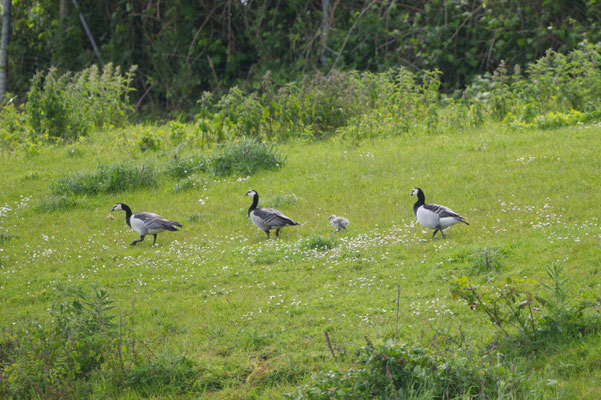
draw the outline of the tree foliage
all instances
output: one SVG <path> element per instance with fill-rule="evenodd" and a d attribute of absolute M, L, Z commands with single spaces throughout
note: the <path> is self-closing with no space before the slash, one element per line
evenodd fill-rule
<path fill-rule="evenodd" d="M 524 65 L 545 54 L 547 48 L 566 53 L 585 39 L 593 43 L 599 41 L 601 5 L 593 0 L 556 1 L 534 0 L 330 0 L 327 18 L 327 39 L 322 43 L 322 0 L 180 0 L 169 2 L 150 0 L 123 0 L 107 1 L 79 0 L 80 9 L 101 49 L 103 59 L 126 70 L 135 64 L 140 67 L 135 83 L 140 104 L 152 106 L 154 110 L 185 110 L 195 105 L 203 90 L 222 92 L 236 84 L 257 89 L 261 83 L 261 77 L 270 69 L 275 82 L 289 81 L 314 70 L 349 69 L 377 72 L 401 66 L 417 69 L 441 70 L 444 89 L 450 90 L 465 86 L 476 75 L 495 70 L 503 59 L 509 65 Z M 36 71 L 54 66 L 60 71 L 77 71 L 98 62 L 79 20 L 79 13 L 70 3 L 63 14 L 54 0 L 15 0 L 13 7 L 13 38 L 10 48 L 10 92 L 25 93 Z"/>

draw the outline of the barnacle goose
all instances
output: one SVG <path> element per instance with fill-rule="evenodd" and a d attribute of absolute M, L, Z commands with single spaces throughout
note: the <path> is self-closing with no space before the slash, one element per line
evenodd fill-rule
<path fill-rule="evenodd" d="M 412 191 L 411 196 L 417 196 L 418 200 L 414 205 L 414 212 L 418 222 L 426 228 L 435 229 L 432 237 L 433 239 L 435 235 L 439 230 L 444 239 L 445 236 L 443 230 L 455 224 L 462 223 L 468 224 L 463 217 L 444 206 L 433 204 L 425 204 L 425 196 L 423 192 L 420 188 L 414 188 Z"/>
<path fill-rule="evenodd" d="M 131 245 L 133 245 L 144 240 L 145 235 L 152 234 L 154 237 L 153 246 L 156 242 L 157 234 L 165 230 L 174 231 L 178 231 L 177 227 L 183 227 L 180 223 L 164 219 L 155 213 L 147 212 L 142 212 L 134 214 L 133 215 L 130 207 L 123 203 L 116 203 L 111 211 L 115 211 L 122 210 L 126 212 L 126 223 L 140 235 L 140 239 L 132 241 Z"/>
<path fill-rule="evenodd" d="M 336 232 L 340 231 L 342 229 L 346 229 L 346 227 L 350 224 L 349 220 L 343 217 L 338 217 L 332 214 L 329 218 L 330 224 L 332 227 L 337 228 Z"/>
<path fill-rule="evenodd" d="M 300 225 L 296 222 L 295 222 L 278 211 L 271 208 L 257 208 L 259 197 L 258 193 L 254 190 L 249 190 L 246 194 L 246 196 L 253 196 L 253 201 L 248 211 L 248 215 L 251 221 L 260 229 L 266 232 L 268 239 L 270 234 L 270 229 L 276 229 L 276 236 L 279 236 L 280 229 L 286 226 Z"/>

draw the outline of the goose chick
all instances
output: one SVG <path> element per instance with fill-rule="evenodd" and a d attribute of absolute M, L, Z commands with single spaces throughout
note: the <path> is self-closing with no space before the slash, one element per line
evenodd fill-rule
<path fill-rule="evenodd" d="M 336 232 L 340 231 L 341 229 L 345 229 L 346 231 L 346 227 L 350 224 L 349 220 L 343 217 L 338 217 L 332 214 L 329 218 L 330 224 L 332 227 L 337 228 Z"/>
<path fill-rule="evenodd" d="M 443 230 L 455 224 L 462 223 L 468 224 L 463 217 L 444 206 L 433 204 L 425 204 L 425 196 L 423 192 L 420 188 L 414 188 L 412 191 L 411 196 L 417 196 L 418 200 L 414 205 L 414 211 L 417 221 L 426 228 L 434 229 L 432 239 L 439 230 L 444 239 L 445 236 Z"/>
<path fill-rule="evenodd" d="M 134 214 L 133 215 L 130 207 L 123 203 L 116 203 L 111 211 L 117 211 L 122 210 L 126 212 L 126 223 L 135 231 L 140 235 L 140 239 L 132 241 L 131 245 L 135 245 L 139 242 L 143 241 L 146 234 L 152 234 L 154 237 L 153 246 L 156 242 L 157 234 L 165 230 L 174 231 L 178 231 L 177 227 L 183 227 L 180 223 L 164 219 L 155 213 L 147 212 L 142 212 Z"/>
<path fill-rule="evenodd" d="M 253 202 L 248 211 L 248 215 L 251 221 L 260 229 L 267 233 L 267 238 L 269 238 L 271 229 L 276 229 L 276 236 L 279 236 L 280 229 L 286 226 L 300 225 L 273 208 L 257 208 L 259 197 L 258 193 L 254 190 L 249 190 L 245 195 L 253 197 Z"/>

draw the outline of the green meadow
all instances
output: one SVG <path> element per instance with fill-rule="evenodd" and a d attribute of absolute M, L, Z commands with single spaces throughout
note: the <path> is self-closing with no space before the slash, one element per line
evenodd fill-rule
<path fill-rule="evenodd" d="M 479 127 L 354 141 L 337 136 L 319 141 L 292 140 L 277 144 L 270 150 L 280 158 L 278 164 L 256 172 L 221 175 L 202 169 L 176 176 L 172 165 L 193 155 L 207 159 L 219 153 L 220 145 L 204 150 L 175 145 L 159 127 L 141 125 L 97 131 L 71 144 L 43 147 L 33 154 L 5 152 L 0 159 L 0 324 L 2 331 L 1 394 L 14 398 L 175 398 L 238 399 L 261 398 L 362 398 L 366 392 L 318 391 L 315 386 L 327 376 L 361 370 L 369 347 L 406 345 L 463 367 L 452 375 L 466 387 L 451 394 L 433 394 L 427 385 L 399 386 L 402 379 L 390 372 L 388 363 L 381 371 L 383 386 L 392 385 L 391 391 L 370 396 L 385 398 L 491 398 L 540 399 L 597 398 L 601 390 L 601 342 L 595 305 L 577 310 L 579 298 L 599 296 L 601 280 L 600 184 L 601 125 L 588 122 L 556 129 L 517 128 L 490 122 Z M 58 182 L 100 171 L 100 166 L 120 163 L 148 171 L 148 185 L 106 189 L 97 193 L 70 188 L 60 191 Z M 412 187 L 422 187 L 428 202 L 445 205 L 464 216 L 471 225 L 457 225 L 446 230 L 446 240 L 417 224 L 413 212 Z M 462 283 L 465 288 L 505 288 L 526 283 L 530 289 L 507 297 L 522 309 L 498 324 L 491 323 L 486 302 L 469 301 L 452 290 Z M 134 212 L 151 211 L 184 225 L 179 232 L 161 232 L 154 247 L 150 235 L 135 247 L 128 244 L 140 237 L 126 225 L 124 212 L 109 213 L 116 202 L 127 203 Z M 301 224 L 268 239 L 246 216 L 252 199 L 243 195 L 251 188 L 260 194 L 259 206 L 274 207 Z M 140 131 L 151 132 L 162 144 L 144 152 L 136 143 Z M 335 234 L 327 219 L 330 213 L 347 217 L 351 223 L 347 230 Z M 406 374 L 428 380 L 430 369 L 416 365 Z M 553 289 L 549 268 L 561 269 L 560 289 Z M 60 355 L 52 340 L 65 340 Z M 116 167 L 105 174 L 126 174 Z"/>

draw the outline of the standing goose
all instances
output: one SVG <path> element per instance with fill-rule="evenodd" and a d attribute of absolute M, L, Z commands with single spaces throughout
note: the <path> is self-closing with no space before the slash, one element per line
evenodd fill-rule
<path fill-rule="evenodd" d="M 259 197 L 258 193 L 254 190 L 249 190 L 246 194 L 246 196 L 253 196 L 253 202 L 248 211 L 248 215 L 251 221 L 260 229 L 266 232 L 268 239 L 270 234 L 270 229 L 276 229 L 276 236 L 279 236 L 280 229 L 286 226 L 300 225 L 296 222 L 295 222 L 278 211 L 271 208 L 257 208 Z"/>
<path fill-rule="evenodd" d="M 350 224 L 349 220 L 343 217 L 338 217 L 332 214 L 329 218 L 330 224 L 335 228 L 337 228 L 336 232 L 340 231 L 342 229 L 346 230 L 346 227 Z"/>
<path fill-rule="evenodd" d="M 439 230 L 444 239 L 445 236 L 443 230 L 455 224 L 462 223 L 468 224 L 463 217 L 444 206 L 433 204 L 425 204 L 425 196 L 423 192 L 420 188 L 414 188 L 412 191 L 411 196 L 417 196 L 418 200 L 414 205 L 414 212 L 418 222 L 426 228 L 435 229 L 432 237 L 433 239 L 435 235 Z"/>
<path fill-rule="evenodd" d="M 177 227 L 183 227 L 180 223 L 164 219 L 155 213 L 147 212 L 142 212 L 134 214 L 133 215 L 130 207 L 123 203 L 116 203 L 111 211 L 115 211 L 122 210 L 126 212 L 126 223 L 140 235 L 140 239 L 132 241 L 131 245 L 133 245 L 144 240 L 145 235 L 152 234 L 154 237 L 153 246 L 156 242 L 157 234 L 165 230 L 174 231 L 178 231 Z"/>

